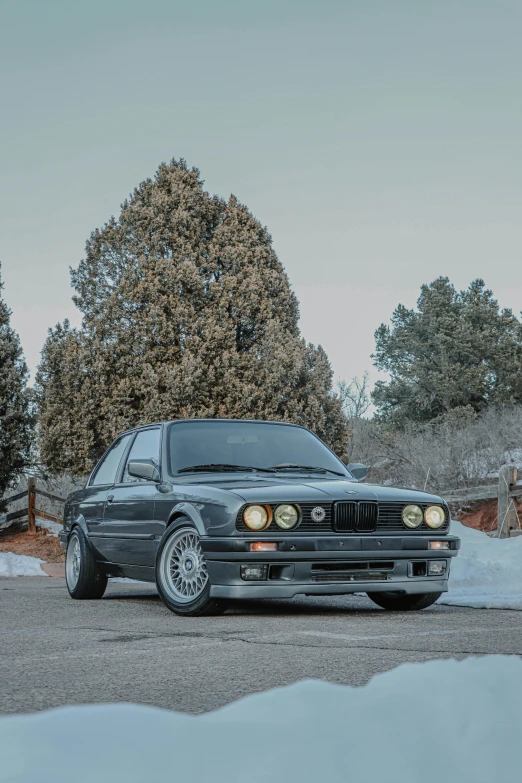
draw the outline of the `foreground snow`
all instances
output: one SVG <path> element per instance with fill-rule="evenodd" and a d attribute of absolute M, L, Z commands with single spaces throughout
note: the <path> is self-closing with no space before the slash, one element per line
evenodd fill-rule
<path fill-rule="evenodd" d="M 301 783 L 338 783 L 388 781 L 406 783 L 497 783 L 519 779 L 519 735 L 522 722 L 522 661 L 517 657 L 494 656 L 457 662 L 451 660 L 405 665 L 376 677 L 361 689 L 310 680 L 248 697 L 210 714 L 190 716 L 129 704 L 68 707 L 46 713 L 0 718 L 0 781 L 15 783 L 89 783 L 189 781 L 220 783 L 288 783 L 295 780 Z"/>
<path fill-rule="evenodd" d="M 20 555 L 9 552 L 0 552 L 0 577 L 33 576 L 47 576 L 40 566 L 44 561 L 40 559 L 25 555 Z"/>
<path fill-rule="evenodd" d="M 480 608 L 522 609 L 522 536 L 506 539 L 492 538 L 481 532 L 467 527 L 454 521 L 451 526 L 451 532 L 461 537 L 461 549 L 459 555 L 452 561 L 448 592 L 439 599 L 439 603 Z"/>

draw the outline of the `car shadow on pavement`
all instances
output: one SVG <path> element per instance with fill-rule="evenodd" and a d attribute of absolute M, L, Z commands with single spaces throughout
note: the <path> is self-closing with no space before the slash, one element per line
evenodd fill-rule
<path fill-rule="evenodd" d="M 383 612 L 378 606 L 372 607 L 369 603 L 363 607 L 350 604 L 335 605 L 322 603 L 305 603 L 301 601 L 270 599 L 252 601 L 238 600 L 230 603 L 224 616 L 241 615 L 262 615 L 266 616 L 289 615 L 312 615 L 368 613 Z M 127 602 L 138 601 L 142 603 L 162 603 L 158 593 L 127 593 L 105 593 L 102 602 Z"/>
<path fill-rule="evenodd" d="M 319 598 L 302 596 L 294 599 L 275 599 L 241 600 L 231 601 L 223 617 L 252 615 L 269 617 L 282 616 L 369 615 L 376 615 L 395 614 L 372 604 L 370 600 L 362 596 L 340 597 L 325 597 Z M 116 602 L 122 601 L 126 602 L 137 601 L 141 603 L 161 603 L 161 599 L 151 584 L 149 592 L 132 591 L 116 592 L 111 591 L 105 594 L 102 600 Z M 422 612 L 446 612 L 456 608 L 435 604 Z"/>
<path fill-rule="evenodd" d="M 322 615 L 349 614 L 366 614 L 384 611 L 378 607 L 366 606 L 356 606 L 352 604 L 322 604 L 285 601 L 259 601 L 238 601 L 227 610 L 227 615 L 235 614 L 239 615 L 250 614 L 270 616 L 283 615 Z"/>
<path fill-rule="evenodd" d="M 119 593 L 112 594 L 111 593 L 103 595 L 102 601 L 129 601 L 156 602 L 160 603 L 161 601 L 157 593 L 131 593 L 133 594 L 125 593 Z"/>

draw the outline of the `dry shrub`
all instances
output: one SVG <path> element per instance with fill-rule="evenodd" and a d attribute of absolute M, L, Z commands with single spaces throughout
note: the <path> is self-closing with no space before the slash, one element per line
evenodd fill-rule
<path fill-rule="evenodd" d="M 500 466 L 508 461 L 522 465 L 522 406 L 508 405 L 487 409 L 480 417 L 467 409 L 458 410 L 440 420 L 424 425 L 410 423 L 401 430 L 395 430 L 375 419 L 366 420 L 361 418 L 353 420 L 348 452 L 350 460 L 363 462 L 369 466 L 368 481 L 428 490 L 436 492 L 479 485 L 493 481 Z"/>

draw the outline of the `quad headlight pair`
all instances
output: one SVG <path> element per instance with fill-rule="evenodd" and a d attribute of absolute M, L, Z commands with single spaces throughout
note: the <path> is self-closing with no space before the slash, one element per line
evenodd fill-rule
<path fill-rule="evenodd" d="M 424 511 L 417 505 L 408 505 L 403 508 L 402 517 L 403 521 L 406 526 L 411 529 L 418 528 L 424 521 L 429 528 L 438 529 L 444 525 L 446 519 L 444 509 L 440 506 L 428 506 Z"/>
<path fill-rule="evenodd" d="M 267 505 L 251 505 L 246 507 L 243 513 L 243 520 L 246 526 L 251 530 L 258 532 L 263 530 L 269 527 L 273 519 L 278 526 L 283 530 L 289 530 L 295 527 L 299 521 L 300 515 L 298 507 L 287 504 L 279 504 L 273 512 L 271 507 Z"/>
<path fill-rule="evenodd" d="M 298 507 L 288 504 L 280 504 L 274 510 L 268 505 L 248 505 L 243 512 L 243 521 L 250 530 L 259 532 L 268 528 L 273 520 L 281 530 L 291 530 L 298 524 L 300 517 L 300 511 Z M 433 505 L 428 507 L 423 511 L 420 506 L 411 504 L 404 507 L 402 514 L 403 523 L 410 529 L 416 529 L 424 522 L 432 529 L 439 529 L 444 525 L 446 518 L 444 509 L 440 506 Z"/>

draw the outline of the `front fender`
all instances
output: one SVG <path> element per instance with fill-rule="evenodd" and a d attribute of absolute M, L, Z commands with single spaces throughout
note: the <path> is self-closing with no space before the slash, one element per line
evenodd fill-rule
<path fill-rule="evenodd" d="M 189 502 L 180 502 L 173 507 L 169 516 L 169 520 L 166 528 L 161 540 L 162 541 L 172 529 L 172 527 L 180 527 L 182 523 L 177 524 L 177 520 L 181 520 L 183 517 L 187 518 L 193 523 L 197 530 L 199 535 L 203 537 L 207 535 L 201 514 L 197 507 L 193 504 Z"/>

